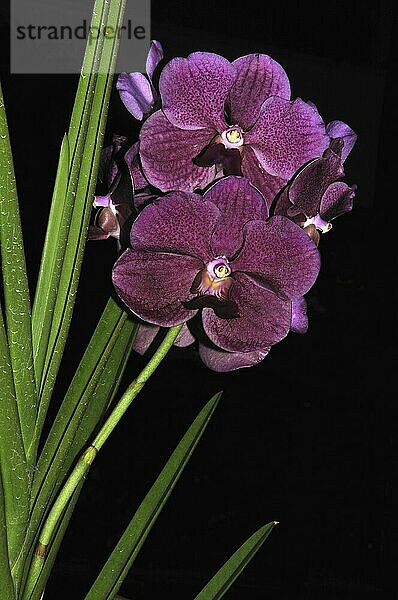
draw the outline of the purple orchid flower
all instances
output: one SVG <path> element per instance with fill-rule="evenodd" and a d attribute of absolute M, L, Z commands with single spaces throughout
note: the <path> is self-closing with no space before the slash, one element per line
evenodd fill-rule
<path fill-rule="evenodd" d="M 291 102 L 289 80 L 283 68 L 269 56 L 262 54 L 252 54 L 239 58 L 232 63 L 216 54 L 197 51 L 186 58 L 175 58 L 166 65 L 160 75 L 159 86 L 162 108 L 151 115 L 143 124 L 140 136 L 140 154 L 143 171 L 148 181 L 162 191 L 203 189 L 219 175 L 243 175 L 261 191 L 270 207 L 275 196 L 298 169 L 309 160 L 322 155 L 330 140 L 323 121 L 313 104 L 297 99 Z"/>
<path fill-rule="evenodd" d="M 319 240 L 319 231 L 324 233 L 330 230 L 332 226 L 330 221 L 352 209 L 356 186 L 350 186 L 339 180 L 345 175 L 342 163 L 342 156 L 347 157 L 347 151 L 343 153 L 345 143 L 343 138 L 334 138 L 331 143 L 329 148 L 324 152 L 323 157 L 315 159 L 302 168 L 283 191 L 275 207 L 275 213 L 286 216 L 305 228 L 316 244 Z M 349 151 L 352 147 L 355 140 L 351 134 L 348 139 Z"/>
<path fill-rule="evenodd" d="M 104 148 L 102 152 L 96 190 L 101 190 L 102 194 L 94 195 L 93 207 L 100 209 L 95 216 L 94 224 L 89 227 L 88 240 L 102 240 L 111 237 L 116 238 L 119 249 L 126 246 L 126 234 L 129 230 L 130 218 L 134 209 L 133 200 L 133 189 L 128 172 L 128 166 L 125 159 L 127 137 L 114 134 L 112 145 Z"/>
<path fill-rule="evenodd" d="M 163 58 L 163 50 L 159 41 L 152 40 L 146 63 L 146 70 L 147 78 L 142 74 L 137 72 L 129 73 L 121 73 L 118 78 L 116 87 L 119 91 L 120 97 L 127 110 L 138 120 L 142 120 L 144 116 L 150 112 L 158 99 L 158 94 L 153 84 L 153 77 L 156 67 Z"/>
<path fill-rule="evenodd" d="M 268 209 L 263 197 L 258 190 L 242 177 L 230 176 L 215 183 L 203 196 L 193 193 L 179 191 L 170 193 L 145 207 L 134 222 L 131 232 L 131 247 L 120 256 L 113 269 L 113 283 L 119 296 L 135 315 L 151 324 L 168 327 L 183 323 L 199 315 L 205 335 L 215 347 L 230 353 L 266 353 L 272 345 L 284 338 L 292 327 L 292 302 L 302 297 L 313 284 L 319 272 L 320 260 L 317 248 L 304 231 L 290 220 L 282 216 L 268 217 Z"/>

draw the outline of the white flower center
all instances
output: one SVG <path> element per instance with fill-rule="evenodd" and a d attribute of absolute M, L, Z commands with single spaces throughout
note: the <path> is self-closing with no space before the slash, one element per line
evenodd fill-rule
<path fill-rule="evenodd" d="M 231 269 L 226 258 L 224 257 L 219 257 L 207 264 L 207 271 L 212 279 L 218 281 L 216 280 L 221 280 L 227 278 L 231 273 Z"/>
<path fill-rule="evenodd" d="M 221 135 L 221 137 L 225 147 L 229 149 L 232 148 L 237 148 L 243 145 L 243 133 L 240 127 L 235 125 L 225 130 Z"/>

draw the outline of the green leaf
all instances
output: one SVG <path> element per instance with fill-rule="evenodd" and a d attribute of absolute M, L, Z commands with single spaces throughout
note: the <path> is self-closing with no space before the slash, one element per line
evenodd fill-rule
<path fill-rule="evenodd" d="M 99 36 L 94 44 L 87 43 L 85 57 L 68 134 L 62 145 L 52 210 L 35 298 L 32 317 L 33 343 L 35 350 L 35 369 L 40 399 L 31 454 L 35 455 L 66 341 L 73 310 L 84 249 L 86 235 L 93 199 L 118 46 L 118 36 L 106 38 Z M 126 0 L 96 0 L 91 25 L 103 31 L 111 27 L 115 32 L 121 25 Z M 33 553 L 35 536 L 47 509 L 44 505 L 40 519 L 30 522 L 30 528 L 23 547 L 13 568 L 14 579 L 21 581 L 27 573 L 30 559 Z"/>
<path fill-rule="evenodd" d="M 82 359 L 51 428 L 38 462 L 33 484 L 32 496 L 35 500 L 32 517 L 35 521 L 37 510 L 46 505 L 50 497 L 54 495 L 75 458 L 86 444 L 117 390 L 134 341 L 137 324 L 129 319 L 127 314 L 111 297 L 106 307 Z"/>
<path fill-rule="evenodd" d="M 42 565 L 38 564 L 39 574 L 35 584 L 34 588 L 29 595 L 23 595 L 23 600 L 41 600 L 44 589 L 52 570 L 57 554 L 78 499 L 84 483 L 83 479 L 74 492 L 56 529 L 54 535 L 51 545 L 47 554 L 43 558 L 44 564 Z"/>
<path fill-rule="evenodd" d="M 271 532 L 277 522 L 273 521 L 263 526 L 250 537 L 228 560 L 194 599 L 195 600 L 220 600 L 224 595 L 254 556 L 260 548 Z"/>
<path fill-rule="evenodd" d="M 5 502 L 2 483 L 1 470 L 0 471 L 0 571 L 1 593 L 3 600 L 15 600 L 15 592 L 10 567 L 8 554 L 7 533 L 7 526 L 5 510 Z"/>
<path fill-rule="evenodd" d="M 7 554 L 10 566 L 14 563 L 23 541 L 29 517 L 30 489 L 30 480 L 20 424 L 9 351 L 7 343 L 2 309 L 0 303 L 0 370 L 1 376 L 0 399 L 0 478 L 3 482 L 2 489 L 2 502 L 4 502 L 4 520 L 7 531 L 4 536 L 7 540 L 8 550 Z"/>
<path fill-rule="evenodd" d="M 209 401 L 199 414 L 178 445 L 138 509 L 84 600 L 106 600 L 114 598 L 140 550 L 151 529 L 172 491 L 204 431 L 221 397 L 221 393 L 218 393 Z"/>
<path fill-rule="evenodd" d="M 69 143 L 67 134 L 65 134 L 62 142 L 52 201 L 42 256 L 32 315 L 32 333 L 33 339 L 36 380 L 41 382 L 52 321 L 52 315 L 58 290 L 60 272 L 62 267 L 63 250 L 67 241 L 68 230 L 62 226 L 68 217 L 72 207 L 65 204 L 66 193 L 68 184 L 70 161 Z"/>
<path fill-rule="evenodd" d="M 28 451 L 33 437 L 37 410 L 37 395 L 34 375 L 32 342 L 30 301 L 22 234 L 12 156 L 2 91 L 0 86 L 0 226 L 1 260 L 3 279 L 4 312 L 7 336 L 22 435 L 25 451 L 32 466 L 34 458 Z"/>
<path fill-rule="evenodd" d="M 37 543 L 39 529 L 68 471 L 75 459 L 90 437 L 118 389 L 133 343 L 137 326 L 118 305 L 114 300 L 110 298 L 73 379 L 49 434 L 39 459 L 33 482 L 31 514 L 26 541 L 26 551 L 30 557 Z"/>
<path fill-rule="evenodd" d="M 47 246 L 43 258 L 34 304 L 33 317 L 34 344 L 40 388 L 40 402 L 36 426 L 35 437 L 38 442 L 59 368 L 71 321 L 81 267 L 95 187 L 118 46 L 118 35 L 111 39 L 98 36 L 95 44 L 87 44 L 85 57 L 68 134 L 68 151 L 62 150 L 54 201 L 61 204 L 64 192 L 66 156 L 68 155 L 69 167 L 66 192 L 63 201 L 62 218 L 58 224 L 59 216 L 54 217 L 57 223 L 50 222 L 49 227 L 53 233 L 47 236 Z M 96 0 L 94 8 L 92 26 L 99 27 L 101 31 L 107 28 L 118 30 L 122 22 L 125 0 Z M 46 298 L 52 288 L 57 291 L 43 307 L 40 303 L 40 298 Z M 41 327 L 44 319 L 50 321 L 50 326 Z"/>

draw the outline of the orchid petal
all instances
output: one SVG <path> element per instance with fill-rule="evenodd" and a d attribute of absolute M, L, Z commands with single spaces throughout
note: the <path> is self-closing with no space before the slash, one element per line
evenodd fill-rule
<path fill-rule="evenodd" d="M 236 69 L 236 77 L 229 94 L 229 99 L 232 123 L 238 124 L 246 130 L 250 129 L 259 116 L 261 106 L 265 100 L 272 96 L 277 96 L 290 100 L 290 84 L 286 73 L 280 64 L 265 54 L 251 54 L 239 58 L 232 63 Z"/>
<path fill-rule="evenodd" d="M 235 74 L 235 69 L 229 61 L 217 54 L 204 52 L 195 52 L 184 58 L 177 57 L 172 60 L 164 67 L 160 77 L 159 86 L 163 110 L 168 119 L 175 125 L 186 130 L 192 130 L 213 127 L 221 133 L 227 126 L 224 116 L 224 105 L 234 80 Z"/>
<path fill-rule="evenodd" d="M 311 159 L 321 156 L 329 143 L 329 138 L 325 132 L 325 126 L 318 112 L 311 106 L 299 99 L 291 101 L 276 97 L 272 97 L 265 101 L 262 106 L 259 117 L 251 130 L 245 134 L 245 143 L 251 145 L 263 168 L 269 173 L 287 180 L 305 163 Z"/>

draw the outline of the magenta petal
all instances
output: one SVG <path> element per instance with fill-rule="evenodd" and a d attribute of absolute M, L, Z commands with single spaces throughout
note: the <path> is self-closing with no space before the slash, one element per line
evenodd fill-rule
<path fill-rule="evenodd" d="M 129 112 L 138 120 L 142 120 L 143 116 L 151 110 L 152 104 L 154 99 L 152 89 L 150 84 L 146 77 L 140 73 L 121 73 L 118 78 L 116 87 L 119 91 L 120 96 L 123 103 Z"/>
<path fill-rule="evenodd" d="M 133 348 L 136 352 L 142 355 L 146 352 L 156 337 L 160 330 L 159 326 L 147 324 L 148 323 L 141 323 L 138 327 L 134 341 Z M 186 324 L 184 324 L 174 343 L 175 346 L 182 347 L 188 346 L 195 342 L 195 339 L 190 332 Z"/>
<path fill-rule="evenodd" d="M 102 196 L 97 196 L 99 195 L 94 196 L 93 206 L 96 207 L 109 207 L 109 206 L 111 202 L 111 196 L 109 194 Z"/>
<path fill-rule="evenodd" d="M 203 326 L 208 337 L 214 344 L 222 349 L 234 352 L 251 352 L 256 350 L 260 351 L 275 344 L 286 336 L 290 328 L 291 322 L 291 302 L 283 300 L 269 290 L 255 284 L 247 275 L 239 273 L 234 275 L 234 281 L 230 291 L 230 299 L 237 304 L 240 312 L 240 317 L 228 319 L 220 319 L 211 308 L 204 308 L 202 315 Z"/>
<path fill-rule="evenodd" d="M 134 249 L 185 254 L 201 258 L 205 263 L 213 259 L 213 255 L 210 246 L 211 235 L 220 216 L 220 212 L 217 207 L 197 194 L 185 192 L 170 192 L 169 194 L 153 202 L 144 208 L 132 226 L 131 235 L 131 244 Z"/>
<path fill-rule="evenodd" d="M 243 243 L 243 229 L 246 223 L 255 219 L 266 219 L 268 215 L 268 209 L 263 197 L 258 190 L 251 185 L 246 179 L 236 176 L 230 176 L 222 179 L 214 184 L 205 194 L 203 198 L 217 206 L 221 213 L 214 230 L 211 240 L 211 245 L 214 256 L 222 256 L 231 257 L 235 255 Z"/>
<path fill-rule="evenodd" d="M 217 54 L 202 52 L 196 52 L 185 58 L 174 58 L 164 67 L 160 77 L 159 86 L 162 102 L 162 108 L 168 119 L 175 125 L 184 129 L 193 130 L 205 127 L 212 127 L 221 132 L 227 127 L 224 117 L 224 104 L 235 77 L 235 69 L 229 61 Z"/>
<path fill-rule="evenodd" d="M 257 119 L 263 102 L 272 96 L 278 96 L 290 100 L 290 85 L 289 80 L 284 70 L 281 65 L 265 54 L 251 54 L 239 58 L 232 63 L 236 67 L 237 74 L 229 95 L 231 115 L 231 122 L 238 124 L 245 130 L 249 129 Z"/>
<path fill-rule="evenodd" d="M 148 184 L 148 183 L 141 171 L 138 158 L 139 154 L 139 142 L 135 142 L 129 149 L 124 156 L 125 161 L 128 167 L 134 191 L 144 189 Z"/>
<path fill-rule="evenodd" d="M 149 52 L 147 57 L 146 66 L 146 72 L 150 80 L 152 81 L 154 71 L 159 63 L 163 58 L 164 55 L 162 46 L 160 42 L 152 39 L 150 46 Z"/>
<path fill-rule="evenodd" d="M 193 298 L 189 290 L 196 275 L 203 268 L 203 264 L 197 259 L 192 257 L 154 252 L 138 251 L 128 249 L 120 257 L 114 266 L 112 276 L 114 286 L 119 296 L 131 311 L 140 318 L 150 323 L 166 327 L 170 327 L 184 322 L 191 318 L 197 311 L 184 309 L 183 302 Z"/>
<path fill-rule="evenodd" d="M 133 345 L 133 349 L 138 353 L 142 355 L 146 352 L 154 340 L 158 333 L 160 328 L 158 326 L 145 323 L 141 323 L 138 327 L 135 337 Z"/>
<path fill-rule="evenodd" d="M 329 221 L 351 210 L 353 206 L 353 199 L 355 196 L 355 186 L 350 187 L 343 182 L 335 182 L 328 187 L 322 199 L 320 206 L 320 215 L 325 221 Z"/>
<path fill-rule="evenodd" d="M 258 188 L 263 195 L 269 210 L 273 201 L 273 200 L 286 183 L 286 180 L 269 174 L 262 166 L 254 152 L 249 146 L 245 146 L 242 155 L 242 173 L 252 184 Z"/>
<path fill-rule="evenodd" d="M 216 171 L 215 166 L 207 167 L 198 167 L 192 161 L 210 142 L 216 132 L 209 129 L 200 129 L 196 131 L 187 131 L 174 126 L 164 115 L 161 111 L 157 111 L 146 120 L 142 127 L 140 137 L 140 153 L 143 172 L 149 182 L 164 192 L 177 189 L 190 192 L 196 188 L 203 188 L 215 179 Z"/>
<path fill-rule="evenodd" d="M 286 186 L 282 191 L 275 205 L 273 213 L 275 215 L 279 215 L 283 216 L 288 217 L 288 211 L 292 208 L 292 204 L 289 199 L 289 186 Z"/>
<path fill-rule="evenodd" d="M 341 159 L 343 163 L 355 144 L 357 137 L 356 133 L 346 124 L 344 122 L 336 120 L 329 123 L 326 128 L 326 132 L 331 139 L 339 138 L 343 138 L 344 145 L 342 150 Z"/>
<path fill-rule="evenodd" d="M 308 328 L 307 305 L 305 299 L 302 297 L 292 301 L 292 315 L 291 330 L 297 333 L 305 334 Z"/>
<path fill-rule="evenodd" d="M 242 271 L 249 275 L 261 285 L 268 287 L 283 298 L 292 299 L 305 294 L 314 283 L 319 272 L 320 264 L 320 256 L 316 246 L 302 229 L 297 225 L 283 216 L 274 216 L 266 222 L 254 221 L 248 224 L 245 229 L 245 242 L 241 252 L 231 265 L 233 272 Z"/>
<path fill-rule="evenodd" d="M 304 213 L 309 218 L 314 217 L 319 211 L 321 199 L 329 185 L 344 175 L 344 171 L 342 167 L 340 157 L 328 149 L 325 153 L 325 157 L 316 159 L 312 161 L 302 169 L 294 179 L 289 190 L 289 199 L 299 211 Z"/>
<path fill-rule="evenodd" d="M 329 138 L 325 132 L 325 126 L 319 114 L 315 108 L 298 99 L 294 101 L 289 101 L 281 98 L 273 97 L 263 103 L 259 117 L 251 130 L 245 134 L 245 143 L 251 145 L 264 169 L 271 174 L 288 180 L 303 164 L 311 159 L 322 155 L 329 143 Z"/>
<path fill-rule="evenodd" d="M 195 338 L 191 333 L 186 324 L 184 324 L 174 343 L 174 345 L 178 346 L 179 347 L 186 347 L 194 343 L 195 342 Z"/>
<path fill-rule="evenodd" d="M 227 372 L 255 365 L 262 361 L 268 353 L 270 349 L 257 350 L 250 352 L 230 352 L 224 351 L 201 344 L 199 346 L 199 355 L 206 366 L 212 370 L 218 372 Z"/>

